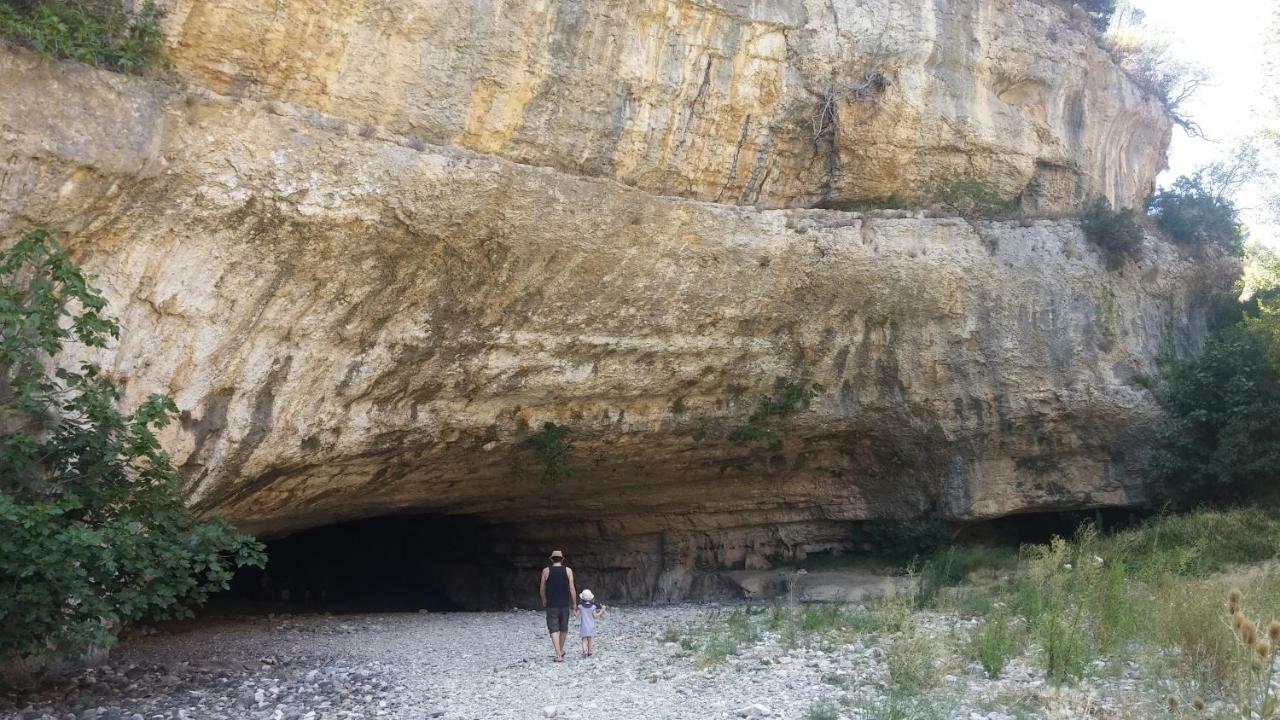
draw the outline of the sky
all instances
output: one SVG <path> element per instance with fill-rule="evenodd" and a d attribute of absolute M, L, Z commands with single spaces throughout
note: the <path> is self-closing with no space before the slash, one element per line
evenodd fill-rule
<path fill-rule="evenodd" d="M 1206 139 L 1193 138 L 1175 128 L 1170 154 L 1170 168 L 1160 179 L 1162 184 L 1222 157 L 1245 138 L 1269 123 L 1273 127 L 1280 126 L 1276 108 L 1261 96 L 1279 91 L 1280 77 L 1268 77 L 1266 44 L 1280 19 L 1280 0 L 1130 0 L 1131 4 L 1145 11 L 1147 31 L 1167 38 L 1176 57 L 1199 64 L 1208 70 L 1212 79 L 1185 105 L 1185 114 L 1202 126 Z M 1280 227 L 1262 211 L 1261 186 L 1247 187 L 1237 201 L 1252 238 L 1280 251 Z"/>

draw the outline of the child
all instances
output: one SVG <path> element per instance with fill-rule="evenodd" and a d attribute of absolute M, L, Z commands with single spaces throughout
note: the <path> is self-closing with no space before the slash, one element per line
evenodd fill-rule
<path fill-rule="evenodd" d="M 578 606 L 580 621 L 581 653 L 583 658 L 593 656 L 593 647 L 592 642 L 595 629 L 595 621 L 602 617 L 605 611 L 604 606 L 594 604 L 594 595 L 590 589 L 584 589 L 579 596 L 581 601 Z"/>

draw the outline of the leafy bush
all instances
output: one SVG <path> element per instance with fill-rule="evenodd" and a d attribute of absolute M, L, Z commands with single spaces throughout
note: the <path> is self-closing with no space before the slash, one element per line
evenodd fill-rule
<path fill-rule="evenodd" d="M 778 427 L 778 420 L 802 410 L 807 410 L 814 399 L 823 392 L 824 388 L 817 383 L 809 385 L 778 379 L 778 392 L 774 396 L 762 395 L 757 408 L 748 419 L 748 423 L 731 431 L 728 437 L 731 441 L 740 443 L 758 441 L 763 441 L 774 450 L 782 445 L 782 439 Z"/>
<path fill-rule="evenodd" d="M 154 394 L 130 416 L 117 410 L 121 392 L 95 365 L 85 363 L 74 369 L 58 366 L 57 359 L 67 342 L 100 349 L 119 334 L 117 323 L 104 313 L 105 301 L 46 231 L 33 231 L 0 255 L 0 588 L 0 663 L 38 671 L 44 661 L 112 643 L 126 622 L 182 614 L 214 590 L 226 589 L 235 566 L 263 564 L 262 545 L 218 520 L 196 521 L 176 493 L 177 475 L 153 432 L 166 426 L 176 409 L 170 398 Z"/>
<path fill-rule="evenodd" d="M 1082 217 L 1082 226 L 1086 239 L 1102 251 L 1108 270 L 1118 269 L 1124 262 L 1126 258 L 1135 258 L 1140 254 L 1143 240 L 1143 230 L 1134 211 L 1127 208 L 1117 211 L 1112 209 L 1107 201 L 1098 199 L 1087 207 Z"/>
<path fill-rule="evenodd" d="M 164 12 L 151 1 L 143 3 L 136 13 L 131 14 L 122 0 L 11 0 L 0 4 L 0 34 L 41 54 L 57 58 L 71 59 L 124 72 L 137 72 L 163 62 L 163 37 L 160 24 Z"/>
<path fill-rule="evenodd" d="M 875 520 L 862 523 L 855 533 L 855 541 L 868 546 L 873 553 L 890 563 L 905 565 L 918 558 L 932 556 L 952 541 L 952 531 L 943 521 L 930 518 L 919 518 L 907 520 Z"/>
<path fill-rule="evenodd" d="M 1154 492 L 1167 501 L 1184 508 L 1203 503 L 1224 504 L 1256 501 L 1274 493 L 1275 468 L 1280 467 L 1280 351 L 1277 346 L 1278 317 L 1263 317 L 1222 330 L 1207 342 L 1203 354 L 1195 360 L 1172 364 L 1167 371 L 1166 390 L 1159 395 L 1167 415 L 1157 430 L 1157 447 L 1147 466 Z"/>
<path fill-rule="evenodd" d="M 570 431 L 568 427 L 550 422 L 545 422 L 542 429 L 532 437 L 531 442 L 543 466 L 542 480 L 544 484 L 554 485 L 565 479 L 572 477 L 573 473 L 569 463 L 572 457 L 572 445 L 568 438 Z"/>
<path fill-rule="evenodd" d="M 1232 255 L 1241 255 L 1243 251 L 1244 231 L 1234 204 L 1230 198 L 1207 187 L 1206 179 L 1202 171 L 1189 176 L 1179 177 L 1171 187 L 1160 189 L 1147 200 L 1147 210 L 1157 223 L 1175 242 L 1200 247 L 1215 246 Z"/>

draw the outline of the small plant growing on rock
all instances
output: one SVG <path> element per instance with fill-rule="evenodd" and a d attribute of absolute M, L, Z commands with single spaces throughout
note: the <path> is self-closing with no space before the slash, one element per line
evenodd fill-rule
<path fill-rule="evenodd" d="M 531 443 L 543 466 L 542 480 L 544 484 L 555 485 L 573 475 L 570 463 L 572 456 L 572 445 L 568 438 L 570 431 L 568 427 L 549 422 L 544 423 L 543 428 L 531 438 Z"/>
<path fill-rule="evenodd" d="M 823 700 L 811 706 L 806 712 L 804 716 L 804 720 L 839 720 L 840 716 L 839 710 L 835 704 L 827 700 Z"/>
<path fill-rule="evenodd" d="M 779 392 L 772 396 L 762 394 L 758 407 L 749 418 L 746 424 L 732 431 L 728 436 L 731 441 L 741 443 L 745 442 L 762 441 L 772 450 L 782 446 L 782 439 L 777 427 L 779 419 L 809 408 L 811 402 L 823 392 L 824 388 L 819 384 L 808 385 L 791 381 L 779 381 Z"/>

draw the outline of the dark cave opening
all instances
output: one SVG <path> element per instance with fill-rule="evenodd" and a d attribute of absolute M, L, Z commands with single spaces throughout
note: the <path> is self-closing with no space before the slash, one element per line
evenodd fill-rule
<path fill-rule="evenodd" d="M 1093 509 L 1028 512 L 965 524 L 957 529 L 955 537 L 958 542 L 965 543 L 1019 546 L 1026 544 L 1041 544 L 1050 542 L 1054 536 L 1070 538 L 1083 526 L 1091 524 L 1103 534 L 1132 527 L 1151 516 L 1151 510 L 1139 507 L 1106 507 Z"/>
<path fill-rule="evenodd" d="M 405 515 L 376 517 L 316 527 L 265 541 L 268 558 L 266 568 L 243 568 L 236 573 L 230 590 L 214 599 L 220 607 L 262 612 L 345 612 L 487 610 L 505 608 L 508 598 L 504 583 L 515 567 L 492 552 L 491 526 L 472 517 L 448 515 Z"/>
<path fill-rule="evenodd" d="M 536 577 L 550 547 L 563 547 L 572 554 L 570 561 L 581 582 L 615 597 L 645 602 L 658 596 L 659 575 L 645 574 L 662 561 L 660 546 L 651 548 L 658 556 L 621 552 L 611 561 L 590 548 L 602 541 L 575 536 L 535 539 L 517 532 L 514 526 L 487 522 L 471 516 L 431 514 L 383 516 L 315 527 L 265 541 L 269 560 L 265 569 L 244 568 L 235 574 L 231 589 L 215 598 L 212 611 L 261 613 L 458 611 L 537 607 Z M 1106 532 L 1130 527 L 1150 514 L 1130 507 L 1094 510 L 1036 512 L 966 523 L 941 523 L 942 530 L 953 544 L 1017 547 L 1024 544 L 1048 542 L 1054 535 L 1071 536 L 1086 522 Z M 824 559 L 840 564 L 853 557 L 887 569 L 896 566 L 894 549 L 883 544 L 885 535 L 867 529 L 892 524 L 896 521 L 849 522 L 847 546 L 811 552 L 804 565 L 822 566 Z M 714 582 L 701 585 L 683 599 L 713 599 L 704 590 L 722 587 Z M 720 568 L 702 565 L 691 569 L 705 578 L 714 578 Z M 640 564 L 636 566 L 610 564 L 620 558 Z"/>

